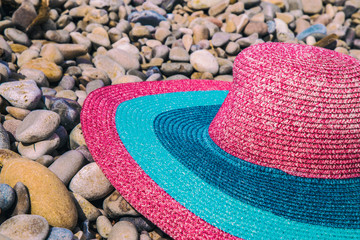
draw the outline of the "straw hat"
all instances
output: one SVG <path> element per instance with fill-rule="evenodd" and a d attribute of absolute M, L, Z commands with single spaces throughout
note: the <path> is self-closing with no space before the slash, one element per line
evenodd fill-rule
<path fill-rule="evenodd" d="M 92 155 L 106 176 L 123 197 L 138 211 L 175 239 L 360 239 L 360 61 L 346 55 L 313 46 L 279 43 L 264 43 L 247 48 L 240 53 L 233 64 L 234 83 L 203 80 L 184 80 L 136 83 L 109 86 L 91 93 L 84 104 L 81 119 L 84 136 Z"/>

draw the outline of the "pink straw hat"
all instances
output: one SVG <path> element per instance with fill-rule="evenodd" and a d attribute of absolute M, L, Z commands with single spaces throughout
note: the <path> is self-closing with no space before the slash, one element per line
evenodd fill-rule
<path fill-rule="evenodd" d="M 313 46 L 279 43 L 265 43 L 252 46 L 242 51 L 234 62 L 234 83 L 203 80 L 184 80 L 136 83 L 109 86 L 91 93 L 83 106 L 81 120 L 84 137 L 95 160 L 111 183 L 134 208 L 172 237 L 178 239 L 360 239 L 360 61 L 346 55 Z"/>

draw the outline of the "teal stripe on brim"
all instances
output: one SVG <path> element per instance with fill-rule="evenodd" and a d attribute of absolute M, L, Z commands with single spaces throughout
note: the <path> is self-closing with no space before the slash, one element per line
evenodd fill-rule
<path fill-rule="evenodd" d="M 207 183 L 183 165 L 162 146 L 154 132 L 154 120 L 160 114 L 166 111 L 190 107 L 215 105 L 223 103 L 228 91 L 199 91 L 197 92 L 181 92 L 146 96 L 137 98 L 121 103 L 118 107 L 115 118 L 117 130 L 120 138 L 130 154 L 143 170 L 162 188 L 171 196 L 190 211 L 211 224 L 235 236 L 246 239 L 328 239 L 332 240 L 345 239 L 359 239 L 360 229 L 343 229 L 326 227 L 297 222 L 276 215 L 244 203 L 224 193 L 217 188 Z M 172 222 L 171 216 L 163 216 L 169 218 Z"/>

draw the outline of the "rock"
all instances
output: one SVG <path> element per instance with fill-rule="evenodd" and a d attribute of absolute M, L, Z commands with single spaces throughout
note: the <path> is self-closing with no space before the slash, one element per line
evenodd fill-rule
<path fill-rule="evenodd" d="M 9 77 L 9 74 L 11 74 L 11 70 L 9 69 L 8 64 L 5 64 L 5 62 L 0 62 L 0 80 L 3 82 L 7 81 Z"/>
<path fill-rule="evenodd" d="M 94 163 L 90 163 L 83 167 L 72 179 L 69 185 L 69 189 L 74 192 L 79 194 L 86 199 L 90 201 L 100 199 L 104 197 L 108 194 L 114 189 L 95 162 Z"/>
<path fill-rule="evenodd" d="M 125 221 L 119 221 L 121 222 L 117 222 L 112 228 L 109 234 L 108 240 L 138 240 L 138 233 L 135 227 L 132 223 Z"/>
<path fill-rule="evenodd" d="M 104 28 L 100 27 L 97 27 L 93 29 L 91 33 L 87 35 L 87 37 L 91 42 L 97 46 L 102 46 L 106 48 L 109 48 L 111 43 L 110 42 L 109 36 L 107 32 Z"/>
<path fill-rule="evenodd" d="M 9 136 L 7 132 L 3 126 L 4 125 L 0 124 L 0 149 L 10 149 L 10 140 Z"/>
<path fill-rule="evenodd" d="M 167 59 L 169 54 L 170 50 L 167 46 L 163 45 L 159 46 L 156 46 L 153 50 L 152 48 L 152 53 L 151 53 L 153 58 L 161 58 L 165 60 Z"/>
<path fill-rule="evenodd" d="M 169 55 L 169 59 L 173 61 L 182 62 L 189 62 L 190 58 L 189 54 L 188 53 L 184 48 L 179 47 L 175 47 L 171 49 Z"/>
<path fill-rule="evenodd" d="M 107 11 L 104 9 L 90 9 L 92 10 L 88 11 L 83 20 L 86 23 L 91 23 L 106 24 L 109 22 L 109 17 Z"/>
<path fill-rule="evenodd" d="M 200 41 L 204 39 L 209 39 L 210 34 L 209 30 L 206 26 L 200 25 L 196 25 L 192 28 L 193 32 L 193 40 L 196 45 L 199 41 Z"/>
<path fill-rule="evenodd" d="M 193 70 L 193 66 L 191 65 L 192 64 L 179 62 L 180 63 L 163 63 L 161 67 L 161 71 L 164 75 L 169 76 L 176 74 L 190 75 L 191 74 Z"/>
<path fill-rule="evenodd" d="M 89 68 L 84 69 L 83 73 L 82 71 L 82 76 L 89 78 L 90 81 L 99 80 L 100 80 L 105 84 L 103 85 L 108 85 L 112 82 L 111 81 L 108 76 L 106 72 L 103 70 L 96 68 L 89 67 Z"/>
<path fill-rule="evenodd" d="M 78 146 L 80 147 L 76 148 L 76 151 L 80 152 L 82 155 L 83 153 L 83 155 L 88 162 L 94 162 L 94 160 L 90 152 L 87 147 L 88 146 Z"/>
<path fill-rule="evenodd" d="M 235 32 L 237 33 L 241 33 L 245 27 L 249 20 L 249 18 L 246 14 L 242 14 L 238 16 L 232 18 L 232 20 L 235 25 Z"/>
<path fill-rule="evenodd" d="M 0 227 L 0 234 L 1 234 L 10 238 L 13 240 L 36 239 L 41 240 L 45 240 L 47 235 L 49 231 L 49 225 L 45 218 L 35 215 L 19 215 L 12 217 L 5 221 Z"/>
<path fill-rule="evenodd" d="M 271 3 L 267 2 L 261 2 L 260 6 L 262 7 L 264 15 L 266 21 L 273 20 L 275 17 L 277 12 L 281 12 L 280 8 L 277 6 Z"/>
<path fill-rule="evenodd" d="M 221 2 L 221 0 L 190 0 L 187 4 L 188 7 L 195 10 L 209 9 L 211 7 Z"/>
<path fill-rule="evenodd" d="M 46 240 L 72 240 L 74 236 L 72 232 L 69 230 L 65 228 L 53 227 L 50 230 L 48 237 L 47 236 Z"/>
<path fill-rule="evenodd" d="M 126 216 L 139 216 L 139 215 L 131 205 L 115 190 L 112 194 L 105 199 L 103 203 L 103 208 L 105 212 L 109 217 L 114 219 L 119 217 Z"/>
<path fill-rule="evenodd" d="M 197 71 L 202 72 L 210 72 L 211 74 L 215 74 L 218 72 L 219 68 L 219 66 L 217 62 L 215 57 L 209 52 L 206 50 L 201 50 L 193 52 L 190 56 L 190 62 L 191 64 Z"/>
<path fill-rule="evenodd" d="M 60 139 L 57 134 L 54 133 L 52 136 L 47 139 L 31 144 L 24 144 L 20 142 L 18 145 L 18 152 L 23 156 L 27 158 L 35 160 L 40 157 L 44 155 L 52 153 L 59 145 L 60 143 Z"/>
<path fill-rule="evenodd" d="M 231 75 L 219 75 L 215 77 L 214 80 L 222 81 L 231 82 L 233 81 L 233 76 Z"/>
<path fill-rule="evenodd" d="M 73 150 L 67 152 L 62 155 L 52 164 L 47 168 L 54 173 L 55 173 L 64 184 L 67 185 L 73 177 L 85 164 L 85 160 L 83 156 L 80 152 Z"/>
<path fill-rule="evenodd" d="M 77 222 L 77 214 L 75 205 L 70 196 L 67 189 L 61 181 L 57 177 L 57 176 L 45 167 L 38 163 L 33 161 L 20 158 L 15 159 L 6 159 L 0 160 L 2 162 L 3 166 L 0 176 L 0 182 L 13 186 L 18 182 L 22 182 L 28 189 L 30 195 L 31 207 L 31 214 L 39 215 L 45 218 L 51 226 L 68 228 L 70 229 L 74 228 Z M 47 230 L 45 235 L 47 235 Z"/>
<path fill-rule="evenodd" d="M 6 130 L 10 140 L 10 142 L 15 142 L 16 141 L 14 136 L 17 128 L 21 123 L 22 121 L 15 119 L 12 119 L 4 121 L 3 126 L 5 130 Z M 10 143 L 9 144 L 9 148 L 5 148 L 5 149 L 9 149 L 10 147 Z M 6 142 L 6 140 L 3 141 Z"/>
<path fill-rule="evenodd" d="M 50 155 L 44 155 L 42 156 L 37 159 L 36 158 L 36 162 L 37 162 L 46 167 L 50 166 L 54 161 L 54 158 Z"/>
<path fill-rule="evenodd" d="M 125 74 L 125 69 L 118 63 L 108 56 L 101 55 L 97 55 L 93 60 L 96 67 L 106 72 L 111 81 L 114 81 Z"/>
<path fill-rule="evenodd" d="M 45 38 L 51 41 L 58 43 L 66 43 L 70 42 L 70 35 L 68 31 L 64 30 L 47 30 L 45 34 Z"/>
<path fill-rule="evenodd" d="M 254 33 L 258 33 L 260 37 L 261 37 L 267 34 L 268 30 L 267 24 L 263 22 L 258 22 L 250 21 L 246 26 L 244 30 L 244 33 L 248 36 Z"/>
<path fill-rule="evenodd" d="M 221 47 L 228 43 L 230 39 L 230 34 L 223 32 L 218 32 L 214 34 L 211 41 L 214 47 Z"/>
<path fill-rule="evenodd" d="M 327 31 L 326 27 L 324 25 L 320 24 L 317 24 L 313 25 L 308 28 L 300 33 L 296 36 L 297 39 L 302 40 L 306 38 L 306 37 L 311 35 L 315 37 L 316 38 L 321 38 L 325 36 Z"/>
<path fill-rule="evenodd" d="M 130 222 L 134 224 L 138 232 L 146 231 L 149 232 L 153 230 L 154 230 L 155 226 L 151 222 L 147 220 L 143 217 L 123 217 L 119 220 L 122 221 L 126 221 Z"/>
<path fill-rule="evenodd" d="M 23 32 L 14 28 L 8 28 L 6 29 L 5 29 L 4 33 L 7 38 L 15 43 L 18 43 L 26 46 L 30 46 L 31 44 L 31 42 L 27 35 Z"/>
<path fill-rule="evenodd" d="M 77 100 L 77 97 L 74 91 L 70 90 L 60 90 L 62 91 L 58 91 L 56 95 L 55 96 L 55 97 L 60 98 L 64 98 L 69 99 L 75 101 Z"/>
<path fill-rule="evenodd" d="M 60 118 L 59 114 L 51 111 L 45 110 L 36 110 L 29 113 L 18 127 L 16 131 L 15 136 L 17 140 L 23 143 L 33 143 L 44 140 L 51 136 L 59 125 L 60 123 Z"/>
<path fill-rule="evenodd" d="M 72 196 L 74 200 L 75 204 L 77 208 L 79 219 L 83 221 L 87 220 L 91 221 L 95 221 L 101 214 L 99 210 L 92 204 L 83 197 L 80 195 L 76 193 L 71 193 Z"/>
<path fill-rule="evenodd" d="M 156 73 L 148 77 L 145 81 L 155 81 L 162 80 L 162 75 L 158 73 Z"/>
<path fill-rule="evenodd" d="M 30 110 L 14 107 L 8 106 L 7 108 L 6 106 L 6 111 L 12 116 L 17 119 L 22 120 L 30 113 Z"/>
<path fill-rule="evenodd" d="M 17 61 L 18 66 L 21 67 L 26 63 L 33 59 L 37 58 L 39 56 L 39 52 L 35 50 L 30 48 L 22 52 L 18 58 Z M 20 71 L 22 70 L 21 68 Z"/>
<path fill-rule="evenodd" d="M 68 75 L 64 75 L 59 83 L 59 87 L 60 86 L 65 90 L 70 90 L 74 88 L 75 84 L 75 80 L 72 76 Z"/>
<path fill-rule="evenodd" d="M 14 209 L 11 214 L 11 216 L 19 215 L 21 214 L 25 214 L 29 213 L 30 209 L 30 199 L 28 190 L 25 185 L 21 182 L 17 182 L 14 187 L 14 189 L 16 193 L 16 198 L 17 200 L 16 205 Z"/>
<path fill-rule="evenodd" d="M 161 27 L 157 29 L 155 33 L 155 39 L 158 40 L 163 43 L 165 40 L 171 33 L 169 29 L 162 27 Z"/>
<path fill-rule="evenodd" d="M 103 87 L 104 87 L 104 85 L 103 81 L 99 80 L 95 80 L 90 82 L 86 85 L 86 93 L 88 94 L 95 90 L 100 88 Z"/>
<path fill-rule="evenodd" d="M 78 32 L 71 32 L 70 35 L 71 38 L 73 43 L 82 45 L 88 50 L 92 49 L 91 48 L 92 43 L 91 42 L 89 39 L 80 33 Z"/>
<path fill-rule="evenodd" d="M 139 12 L 134 12 L 129 15 L 128 20 L 129 22 L 140 23 L 143 25 L 147 25 L 158 26 L 161 21 L 166 21 L 167 19 L 163 16 L 156 12 L 152 10 L 147 10 Z"/>
<path fill-rule="evenodd" d="M 65 60 L 73 59 L 80 56 L 85 55 L 88 51 L 87 47 L 85 45 L 79 44 L 56 44 L 56 46 L 64 57 Z"/>
<path fill-rule="evenodd" d="M 236 55 L 240 52 L 240 48 L 239 44 L 232 42 L 231 42 L 225 47 L 227 48 L 225 50 L 227 54 L 234 56 Z"/>
<path fill-rule="evenodd" d="M 181 74 L 175 74 L 177 75 L 173 75 L 167 78 L 166 80 L 171 80 L 186 79 L 190 79 L 186 76 Z"/>
<path fill-rule="evenodd" d="M 149 29 L 145 26 L 134 26 L 130 33 L 130 37 L 134 38 L 135 39 L 141 38 L 150 37 L 150 33 Z"/>
<path fill-rule="evenodd" d="M 12 207 L 15 202 L 16 196 L 15 192 L 13 188 L 6 184 L 0 184 L 0 206 L 1 212 L 2 212 L 6 211 Z"/>
<path fill-rule="evenodd" d="M 80 116 L 81 106 L 75 101 L 69 99 L 61 98 L 55 98 L 46 96 L 45 100 L 45 104 L 47 104 L 48 109 L 57 113 L 60 115 L 60 119 L 61 125 L 66 128 L 64 129 L 70 130 L 74 128 L 80 121 Z"/>
<path fill-rule="evenodd" d="M 49 85 L 49 83 L 45 75 L 42 71 L 36 69 L 24 68 L 23 68 L 18 72 L 22 75 L 24 75 L 26 80 L 34 80 L 39 87 L 48 87 Z"/>
<path fill-rule="evenodd" d="M 140 82 L 144 81 L 140 78 L 136 76 L 132 75 L 125 75 L 119 78 L 119 79 L 112 82 L 112 85 L 120 84 L 125 83 L 136 82 Z"/>
<path fill-rule="evenodd" d="M 55 63 L 43 58 L 36 58 L 38 59 L 33 59 L 23 64 L 20 70 L 24 68 L 36 69 L 42 71 L 50 82 L 56 82 L 60 80 L 62 75 L 62 69 L 58 66 Z"/>
<path fill-rule="evenodd" d="M 47 44 L 43 46 L 40 53 L 40 56 L 47 60 L 54 62 L 56 64 L 60 64 L 64 62 L 64 57 L 56 46 L 55 44 Z"/>
<path fill-rule="evenodd" d="M 122 43 L 120 44 L 114 43 L 113 46 L 115 48 L 123 50 L 129 53 L 130 54 L 134 54 L 132 55 L 139 56 L 140 54 L 139 49 L 133 45 L 128 43 Z"/>
<path fill-rule="evenodd" d="M 70 142 L 70 148 L 74 150 L 80 146 L 86 146 L 86 143 L 84 137 L 82 133 L 81 124 L 78 124 L 71 132 L 69 136 Z"/>
<path fill-rule="evenodd" d="M 322 1 L 320 0 L 302 0 L 302 4 L 304 13 L 307 14 L 314 14 L 318 13 L 322 10 L 323 6 L 322 5 Z"/>
<path fill-rule="evenodd" d="M 96 228 L 99 234 L 104 238 L 108 238 L 112 228 L 112 225 L 109 219 L 105 216 L 99 216 L 96 220 Z"/>
<path fill-rule="evenodd" d="M 209 15 L 212 16 L 216 16 L 224 12 L 229 5 L 229 0 L 223 0 L 211 7 L 210 7 L 209 11 Z"/>
<path fill-rule="evenodd" d="M 36 17 L 37 15 L 36 9 L 35 8 L 33 4 L 29 1 L 23 1 L 20 6 L 20 7 L 16 9 L 12 16 L 12 22 L 16 25 L 22 28 L 22 29 L 26 29 Z"/>
<path fill-rule="evenodd" d="M 129 54 L 125 51 L 120 49 L 116 49 L 116 48 L 108 51 L 106 54 L 108 56 L 118 63 L 127 71 L 131 69 L 139 69 L 140 67 L 139 61 L 137 57 L 134 55 Z"/>
<path fill-rule="evenodd" d="M 41 91 L 33 80 L 24 80 L 22 81 L 7 82 L 0 85 L 0 95 L 10 102 L 11 105 L 17 107 L 27 109 L 34 109 L 40 101 L 41 95 Z"/>

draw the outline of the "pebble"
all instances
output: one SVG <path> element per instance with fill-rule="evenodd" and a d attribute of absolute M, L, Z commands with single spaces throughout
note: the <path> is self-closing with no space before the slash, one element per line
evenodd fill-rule
<path fill-rule="evenodd" d="M 77 97 L 74 91 L 70 90 L 61 90 L 56 93 L 55 97 L 60 98 L 64 98 L 69 99 L 75 101 L 77 100 Z"/>
<path fill-rule="evenodd" d="M 36 159 L 36 163 L 37 162 L 46 167 L 50 166 L 54 161 L 54 158 L 50 155 L 44 155 Z"/>
<path fill-rule="evenodd" d="M 77 173 L 72 179 L 69 185 L 69 189 L 74 192 L 77 193 L 86 199 L 91 201 L 103 198 L 113 190 L 112 186 L 95 162 L 94 163 L 90 163 L 86 165 L 79 171 Z"/>
<path fill-rule="evenodd" d="M 322 10 L 323 7 L 322 2 L 321 0 L 302 0 L 302 4 L 304 13 L 306 14 L 310 14 L 310 15 L 318 13 Z"/>
<path fill-rule="evenodd" d="M 176 74 L 190 75 L 193 71 L 193 67 L 192 64 L 180 62 L 177 63 L 175 62 L 173 63 L 166 63 L 162 64 L 161 69 L 161 71 L 164 75 L 169 76 Z"/>
<path fill-rule="evenodd" d="M 0 149 L 10 149 L 10 139 L 8 134 L 6 130 L 3 126 L 4 125 L 0 124 Z"/>
<path fill-rule="evenodd" d="M 80 195 L 76 193 L 71 193 L 72 198 L 73 197 L 78 213 L 79 219 L 83 221 L 87 220 L 90 221 L 95 221 L 101 214 L 101 213 L 96 207 L 83 197 Z"/>
<path fill-rule="evenodd" d="M 12 116 L 17 119 L 22 120 L 30 113 L 30 110 L 14 107 L 8 106 L 7 108 L 6 106 L 6 111 Z"/>
<path fill-rule="evenodd" d="M 51 164 L 48 168 L 50 170 L 57 175 L 62 182 L 67 186 L 70 181 L 75 175 L 86 163 L 86 162 L 83 156 L 80 152 L 74 150 L 70 150 L 62 155 Z"/>
<path fill-rule="evenodd" d="M 103 208 L 106 214 L 111 218 L 116 218 L 124 216 L 135 216 L 135 217 L 139 216 L 139 213 L 135 211 L 133 207 L 115 190 L 112 194 L 105 199 L 103 203 Z"/>
<path fill-rule="evenodd" d="M 86 146 L 85 140 L 82 133 L 81 124 L 79 124 L 73 128 L 69 136 L 70 142 L 70 148 L 74 150 L 80 146 Z"/>
<path fill-rule="evenodd" d="M 210 35 L 210 31 L 209 30 L 206 26 L 202 25 L 196 25 L 192 28 L 193 32 L 193 41 L 196 45 L 199 41 L 206 39 L 208 39 Z"/>
<path fill-rule="evenodd" d="M 138 232 L 146 231 L 149 232 L 154 230 L 155 226 L 149 221 L 142 217 L 123 217 L 119 220 L 122 221 L 127 221 L 133 223 L 137 229 Z"/>
<path fill-rule="evenodd" d="M 219 66 L 217 62 L 215 57 L 209 52 L 206 50 L 198 50 L 200 51 L 196 51 L 190 55 L 190 62 L 191 64 L 197 71 L 202 72 L 210 72 L 211 74 L 215 74 L 218 72 L 219 68 Z"/>
<path fill-rule="evenodd" d="M 86 54 L 88 50 L 86 46 L 81 44 L 56 44 L 56 46 L 62 54 L 63 55 L 65 60 L 77 58 L 76 57 L 82 56 Z"/>
<path fill-rule="evenodd" d="M 230 42 L 226 47 L 225 51 L 226 51 L 227 54 L 235 56 L 236 55 L 240 52 L 240 48 L 239 44 L 232 42 Z"/>
<path fill-rule="evenodd" d="M 118 63 L 108 56 L 101 55 L 97 55 L 93 60 L 95 65 L 98 69 L 102 70 L 107 73 L 108 77 L 112 80 L 110 81 L 114 81 L 125 74 L 125 69 Z"/>
<path fill-rule="evenodd" d="M 42 71 L 35 69 L 26 68 L 22 68 L 19 72 L 21 75 L 25 76 L 25 80 L 34 80 L 39 87 L 49 87 L 49 83 L 45 75 Z"/>
<path fill-rule="evenodd" d="M 36 17 L 37 15 L 36 9 L 35 8 L 33 4 L 29 1 L 22 1 L 22 2 L 19 8 L 17 8 L 15 12 L 13 14 L 11 19 L 13 23 L 23 29 L 26 29 Z"/>
<path fill-rule="evenodd" d="M 112 225 L 109 219 L 105 216 L 99 216 L 96 220 L 96 228 L 100 235 L 101 236 L 104 238 L 108 238 L 112 228 Z"/>
<path fill-rule="evenodd" d="M 10 142 L 15 142 L 15 137 L 14 137 L 17 127 L 20 125 L 22 121 L 20 120 L 15 119 L 11 119 L 3 122 L 3 127 L 6 131 L 8 135 L 9 139 L 10 140 L 8 145 L 5 145 L 1 148 L 9 149 L 10 147 Z M 6 142 L 6 137 L 4 133 L 4 138 L 3 142 Z"/>
<path fill-rule="evenodd" d="M 15 43 L 21 44 L 26 46 L 30 46 L 31 44 L 31 42 L 27 35 L 23 32 L 14 28 L 6 28 L 4 32 L 4 33 L 7 38 Z"/>
<path fill-rule="evenodd" d="M 138 240 L 139 236 L 135 226 L 131 223 L 126 221 L 119 221 L 113 226 L 109 234 L 108 240 Z"/>
<path fill-rule="evenodd" d="M 119 78 L 119 79 L 112 82 L 112 85 L 120 84 L 125 83 L 138 82 L 142 82 L 143 80 L 137 76 L 131 75 L 125 75 Z"/>
<path fill-rule="evenodd" d="M 211 41 L 214 47 L 221 47 L 228 43 L 230 39 L 230 34 L 223 32 L 218 32 L 214 34 Z"/>
<path fill-rule="evenodd" d="M 57 134 L 54 133 L 53 135 L 46 139 L 32 144 L 24 144 L 20 142 L 17 147 L 18 152 L 23 156 L 30 159 L 35 160 L 40 157 L 47 154 L 51 154 L 60 144 L 60 139 Z"/>
<path fill-rule="evenodd" d="M 109 48 L 111 43 L 107 32 L 104 28 L 100 27 L 97 27 L 93 29 L 91 33 L 87 35 L 87 38 L 96 46 L 102 46 L 106 48 Z"/>
<path fill-rule="evenodd" d="M 59 87 L 60 86 L 65 90 L 70 90 L 74 88 L 75 84 L 75 80 L 72 76 L 68 75 L 64 75 L 59 83 Z"/>
<path fill-rule="evenodd" d="M 166 39 L 171 33 L 169 29 L 162 27 L 160 27 L 156 29 L 155 35 L 155 39 L 163 43 Z"/>
<path fill-rule="evenodd" d="M 32 59 L 27 62 L 23 64 L 20 70 L 24 68 L 36 69 L 42 71 L 45 75 L 50 83 L 57 82 L 61 79 L 62 75 L 62 69 L 53 62 L 48 60 L 44 58 L 38 58 L 36 59 Z"/>
<path fill-rule="evenodd" d="M 30 109 L 30 110 L 35 108 L 39 102 L 41 97 L 41 91 L 33 80 L 22 80 L 24 81 L 19 81 L 7 82 L 0 85 L 0 95 L 6 99 L 12 106 L 26 109 Z"/>
<path fill-rule="evenodd" d="M 313 25 L 303 31 L 296 36 L 297 39 L 302 40 L 306 38 L 308 36 L 312 35 L 316 38 L 321 38 L 325 36 L 327 31 L 326 27 L 322 24 L 316 24 L 314 25 Z"/>
<path fill-rule="evenodd" d="M 261 37 L 267 34 L 268 31 L 267 24 L 263 22 L 258 22 L 250 21 L 246 26 L 244 30 L 245 35 L 249 36 L 250 35 L 254 33 L 256 33 Z"/>
<path fill-rule="evenodd" d="M 10 238 L 13 240 L 36 239 L 41 240 L 45 240 L 48 234 L 49 230 L 49 225 L 45 218 L 37 215 L 19 215 L 12 217 L 7 220 L 1 224 L 0 229 L 0 234 Z"/>
<path fill-rule="evenodd" d="M 27 49 L 23 51 L 17 59 L 17 64 L 20 68 L 21 67 L 26 63 L 33 59 L 37 58 L 39 56 L 39 52 L 33 49 Z M 22 70 L 21 68 L 20 71 Z"/>
<path fill-rule="evenodd" d="M 16 205 L 14 209 L 15 210 L 12 210 L 11 216 L 13 216 L 23 214 L 28 214 L 30 210 L 30 199 L 28 190 L 26 186 L 21 182 L 17 182 L 14 187 L 13 189 L 15 190 L 16 194 Z"/>
<path fill-rule="evenodd" d="M 128 54 L 129 53 L 125 51 L 120 49 L 111 49 L 105 54 L 108 56 L 119 64 L 127 71 L 131 69 L 138 69 L 140 68 L 140 64 L 138 59 L 136 55 Z"/>
<path fill-rule="evenodd" d="M 155 11 L 151 10 L 144 10 L 146 11 L 134 12 L 129 15 L 128 20 L 129 22 L 140 23 L 143 25 L 147 25 L 158 26 L 161 21 L 166 21 L 167 19 L 163 16 Z"/>
<path fill-rule="evenodd" d="M 187 51 L 183 48 L 179 47 L 175 47 L 171 49 L 169 54 L 169 58 L 171 61 L 182 62 L 188 62 L 190 60 L 190 56 Z"/>
<path fill-rule="evenodd" d="M 31 214 L 43 216 L 51 226 L 68 228 L 69 229 L 73 229 L 77 222 L 77 214 L 75 205 L 70 196 L 67 189 L 57 176 L 50 171 L 50 170 L 38 163 L 33 161 L 20 158 L 5 161 L 0 176 L 0 182 L 13 186 L 18 182 L 22 182 L 28 189 L 30 196 Z M 2 234 L 4 233 L 0 230 Z M 0 227 L 1 230 L 2 225 Z"/>
<path fill-rule="evenodd" d="M 40 53 L 40 56 L 43 57 L 43 58 L 53 62 L 56 64 L 60 64 L 64 62 L 64 57 L 60 51 L 56 46 L 55 44 L 47 44 L 43 46 Z"/>
<path fill-rule="evenodd" d="M 81 106 L 75 101 L 68 99 L 62 98 L 58 98 L 46 97 L 47 100 L 49 100 L 49 104 L 48 109 L 57 113 L 60 115 L 60 122 L 63 127 L 65 127 L 65 129 L 70 130 L 74 128 L 80 121 L 80 116 Z"/>
<path fill-rule="evenodd" d="M 53 227 L 50 230 L 48 237 L 47 236 L 46 240 L 72 240 L 74 236 L 72 232 L 72 231 L 69 230 L 65 228 Z"/>
<path fill-rule="evenodd" d="M 0 184 L 0 208 L 2 212 L 5 211 L 6 211 L 14 205 L 16 197 L 16 193 L 15 193 L 14 189 L 7 184 Z"/>
<path fill-rule="evenodd" d="M 38 142 L 44 140 L 48 138 L 53 134 L 60 123 L 60 115 L 52 111 L 44 110 L 36 110 L 30 112 L 24 119 L 18 127 L 16 131 L 15 136 L 17 140 L 23 143 L 27 143 L 28 144 Z"/>

